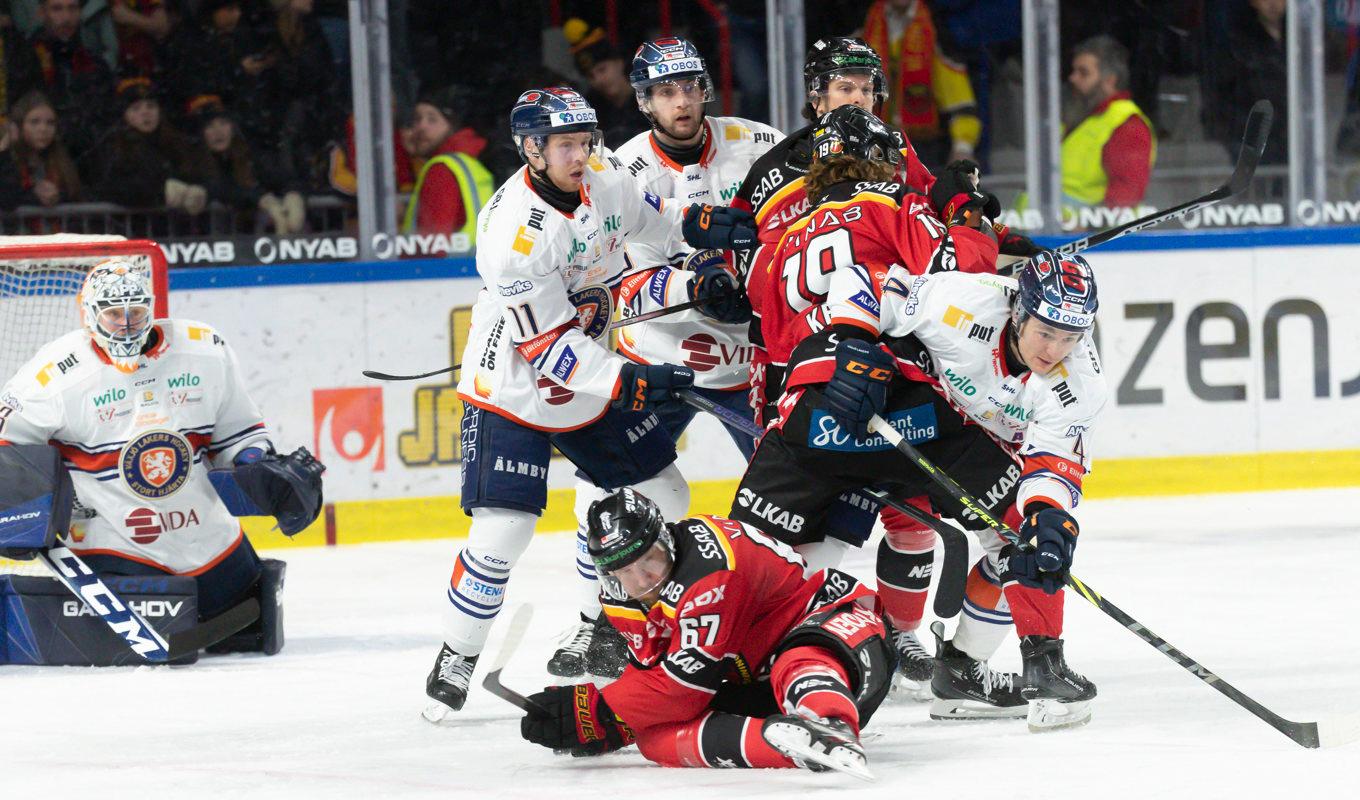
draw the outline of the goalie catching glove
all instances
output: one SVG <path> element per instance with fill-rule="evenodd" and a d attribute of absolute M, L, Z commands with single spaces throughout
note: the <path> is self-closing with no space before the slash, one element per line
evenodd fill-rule
<path fill-rule="evenodd" d="M 209 477 L 228 511 L 235 516 L 273 516 L 284 535 L 293 536 L 315 521 L 323 506 L 322 475 L 326 467 L 315 459 L 305 447 L 300 447 L 292 453 L 281 457 L 274 453 L 250 448 L 237 455 L 235 469 L 211 469 Z"/>
<path fill-rule="evenodd" d="M 568 753 L 577 757 L 592 756 L 614 751 L 630 744 L 635 740 L 632 730 L 610 709 L 600 691 L 592 684 L 548 687 L 527 699 L 547 713 L 542 715 L 529 710 L 521 721 L 521 733 L 524 740 L 553 749 L 557 753 Z"/>

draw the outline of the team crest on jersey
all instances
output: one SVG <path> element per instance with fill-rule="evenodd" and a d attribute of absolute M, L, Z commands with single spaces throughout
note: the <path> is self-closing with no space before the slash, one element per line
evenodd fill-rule
<path fill-rule="evenodd" d="M 571 294 L 568 299 L 577 309 L 578 326 L 590 338 L 598 340 L 608 333 L 609 325 L 613 312 L 613 295 L 607 288 L 601 285 L 590 285 Z"/>
<path fill-rule="evenodd" d="M 120 472 L 125 483 L 131 491 L 141 497 L 152 499 L 168 497 L 176 492 L 186 483 L 193 460 L 192 450 L 186 439 L 176 432 L 167 430 L 152 430 L 141 434 L 124 446 L 120 454 L 119 462 Z"/>

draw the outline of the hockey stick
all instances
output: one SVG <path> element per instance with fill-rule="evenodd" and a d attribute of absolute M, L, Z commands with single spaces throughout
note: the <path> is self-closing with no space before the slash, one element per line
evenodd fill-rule
<path fill-rule="evenodd" d="M 947 523 L 908 504 L 900 502 L 881 490 L 866 487 L 855 491 L 868 495 L 882 505 L 889 506 L 935 531 L 941 538 L 943 553 L 942 570 L 935 596 L 933 609 L 937 617 L 948 619 L 957 615 L 962 607 L 968 569 L 968 542 L 965 534 Z M 677 397 L 695 408 L 712 414 L 729 427 L 758 439 L 764 432 L 753 420 L 741 416 L 703 396 L 688 390 L 680 390 L 675 393 Z"/>
<path fill-rule="evenodd" d="M 533 615 L 533 605 L 525 604 L 516 608 L 508 625 L 505 638 L 492 663 L 490 671 L 483 678 L 483 685 L 486 690 L 524 711 L 548 717 L 546 709 L 503 684 L 500 679 L 502 671 L 519 646 L 526 632 Z"/>
<path fill-rule="evenodd" d="M 1336 746 L 1360 738 L 1360 716 L 1352 715 L 1339 719 L 1320 722 L 1295 722 L 1281 717 L 1246 695 L 1160 637 L 1069 573 L 1065 582 L 1093 605 L 1198 678 L 1302 746 L 1309 748 Z M 868 428 L 887 439 L 942 488 L 1011 543 L 1020 544 L 1018 534 L 992 515 L 951 477 L 939 469 L 880 416 L 874 415 Z"/>
<path fill-rule="evenodd" d="M 1250 184 L 1263 152 L 1273 120 L 1273 106 L 1269 100 L 1262 99 L 1257 101 L 1250 110 L 1242 142 L 1232 176 L 1225 184 L 1206 194 L 1173 207 L 1147 215 L 1131 221 L 1102 230 L 1054 248 L 1055 253 L 1068 255 L 1075 254 L 1124 236 L 1182 216 L 1240 193 Z M 1008 265 L 1008 272 L 998 271 L 1003 274 L 1013 274 L 1034 259 L 1028 259 Z"/>
<path fill-rule="evenodd" d="M 107 586 L 87 564 L 65 546 L 57 545 L 37 554 L 59 581 L 126 641 L 133 651 L 148 661 L 158 663 L 176 660 L 219 642 L 251 624 L 259 617 L 260 607 L 257 598 L 251 597 L 216 616 L 185 630 L 170 634 L 168 641 Z"/>
<path fill-rule="evenodd" d="M 682 312 L 698 307 L 702 301 L 695 300 L 614 321 L 609 326 L 607 333 L 611 333 L 622 327 Z M 460 369 L 461 365 L 456 364 L 451 366 L 428 372 L 412 375 L 395 375 L 373 370 L 363 370 L 362 374 L 366 377 L 373 379 L 387 381 L 404 381 L 420 379 L 451 372 Z"/>

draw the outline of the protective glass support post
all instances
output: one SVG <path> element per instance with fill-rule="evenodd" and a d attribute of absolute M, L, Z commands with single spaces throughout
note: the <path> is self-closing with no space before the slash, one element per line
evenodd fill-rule
<path fill-rule="evenodd" d="M 1292 226 L 1317 224 L 1321 216 L 1321 204 L 1326 201 L 1326 105 L 1323 89 L 1324 62 L 1323 35 L 1325 12 L 1323 0 L 1291 0 L 1287 5 L 1285 30 L 1287 67 L 1287 95 L 1285 112 L 1288 136 L 1289 219 Z"/>
<path fill-rule="evenodd" d="M 805 55 L 805 16 L 803 0 L 766 0 L 767 22 L 767 71 L 769 84 L 770 124 L 778 129 L 790 132 L 802 128 L 805 123 L 800 114 L 805 101 L 802 72 Z"/>
<path fill-rule="evenodd" d="M 377 234 L 396 235 L 396 193 L 394 167 L 391 74 L 387 0 L 348 0 L 353 108 L 355 121 L 355 163 L 357 182 L 356 196 L 359 230 L 358 252 L 363 260 L 375 260 L 374 238 Z"/>
<path fill-rule="evenodd" d="M 1027 111 L 1025 123 L 1026 183 L 1030 200 L 1029 206 L 1042 214 L 1042 233 L 1061 234 L 1062 206 L 1060 153 L 1062 136 L 1060 77 L 1062 73 L 1058 0 L 1023 0 L 1022 11 L 1023 55 L 1023 94 Z"/>

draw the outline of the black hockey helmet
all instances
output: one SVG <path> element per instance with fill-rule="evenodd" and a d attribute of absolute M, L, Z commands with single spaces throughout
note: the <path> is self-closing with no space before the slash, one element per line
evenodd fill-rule
<path fill-rule="evenodd" d="M 902 157 L 897 140 L 891 129 L 871 113 L 855 105 L 843 105 L 819 117 L 812 131 L 812 156 L 814 160 L 823 160 L 833 156 L 845 155 L 860 159 L 896 165 L 901 162 Z"/>
<path fill-rule="evenodd" d="M 803 70 L 806 95 L 809 103 L 815 105 L 816 97 L 826 90 L 828 82 L 835 76 L 848 74 L 865 75 L 872 78 L 875 103 L 880 103 L 887 98 L 886 82 L 880 55 L 862 39 L 853 37 L 829 37 L 815 42 L 808 52 Z"/>
<path fill-rule="evenodd" d="M 623 488 L 592 504 L 587 513 L 587 549 L 599 572 L 604 575 L 615 572 L 637 561 L 657 542 L 661 542 L 673 559 L 674 551 L 673 539 L 656 504 L 631 488 Z"/>

